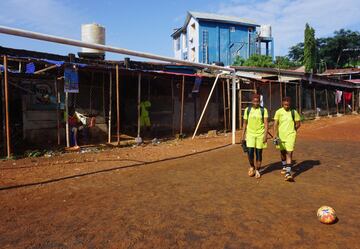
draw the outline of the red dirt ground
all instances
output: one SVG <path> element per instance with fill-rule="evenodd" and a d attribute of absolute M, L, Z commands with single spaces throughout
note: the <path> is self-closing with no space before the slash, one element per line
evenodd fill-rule
<path fill-rule="evenodd" d="M 296 164 L 295 183 L 285 182 L 279 172 L 278 153 L 271 144 L 264 154 L 264 175 L 258 180 L 247 176 L 247 163 L 239 145 L 228 146 L 231 136 L 201 137 L 194 140 L 170 141 L 156 146 L 150 145 L 144 147 L 113 149 L 98 153 L 68 154 L 47 158 L 0 162 L 0 248 L 360 248 L 359 236 L 360 228 L 360 172 L 358 168 L 360 160 L 360 114 L 305 123 L 300 131 L 295 156 Z M 332 225 L 323 225 L 316 219 L 316 211 L 322 205 L 330 205 L 336 209 L 340 221 Z"/>

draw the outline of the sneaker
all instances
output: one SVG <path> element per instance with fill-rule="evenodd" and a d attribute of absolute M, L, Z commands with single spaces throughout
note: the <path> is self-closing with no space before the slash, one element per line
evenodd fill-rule
<path fill-rule="evenodd" d="M 286 167 L 283 167 L 280 173 L 283 175 L 287 174 L 286 173 Z"/>
<path fill-rule="evenodd" d="M 257 179 L 261 178 L 261 175 L 259 171 L 257 170 L 255 170 L 255 178 Z"/>
<path fill-rule="evenodd" d="M 248 176 L 251 177 L 255 176 L 255 171 L 253 167 L 250 167 L 248 172 Z"/>
<path fill-rule="evenodd" d="M 285 177 L 285 181 L 293 181 L 293 177 L 292 177 L 291 173 L 287 172 L 286 171 Z"/>

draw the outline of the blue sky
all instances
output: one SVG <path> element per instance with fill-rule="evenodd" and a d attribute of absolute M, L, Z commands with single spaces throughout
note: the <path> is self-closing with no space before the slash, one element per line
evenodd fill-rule
<path fill-rule="evenodd" d="M 112 0 L 80 0 L 76 1 L 66 0 L 1 0 L 0 17 L 0 25 L 19 28 L 77 39 L 80 39 L 80 27 L 82 23 L 99 23 L 106 27 L 106 43 L 110 45 L 168 56 L 173 56 L 172 49 L 172 42 L 170 36 L 174 27 L 179 27 L 183 24 L 187 10 L 217 13 L 242 17 L 256 20 L 260 24 L 272 24 L 273 34 L 275 38 L 275 55 L 286 55 L 289 47 L 303 39 L 303 29 L 307 21 L 315 28 L 317 37 L 331 35 L 336 29 L 345 28 L 360 31 L 360 0 L 250 0 L 246 1 L 238 0 L 225 0 L 221 1 L 211 0 L 150 0 L 134 0 L 130 1 Z M 35 41 L 23 38 L 12 37 L 0 34 L 0 45 L 4 46 L 63 54 L 79 52 L 78 48 Z M 121 55 L 108 54 L 106 58 L 115 59 L 122 59 Z"/>

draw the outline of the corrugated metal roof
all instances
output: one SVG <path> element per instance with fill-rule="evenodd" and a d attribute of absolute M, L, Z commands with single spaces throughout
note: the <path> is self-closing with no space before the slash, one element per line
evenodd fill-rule
<path fill-rule="evenodd" d="M 219 22 L 238 23 L 245 24 L 255 26 L 261 26 L 255 22 L 256 21 L 250 19 L 237 17 L 233 16 L 228 16 L 211 13 L 206 13 L 190 11 L 189 14 L 195 18 L 197 19 L 210 20 L 219 21 Z"/>

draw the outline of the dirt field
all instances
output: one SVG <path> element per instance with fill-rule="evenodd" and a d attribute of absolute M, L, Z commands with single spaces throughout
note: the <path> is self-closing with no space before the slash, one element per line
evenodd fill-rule
<path fill-rule="evenodd" d="M 247 163 L 239 145 L 229 146 L 231 136 L 202 137 L 195 140 L 171 141 L 155 146 L 151 145 L 134 148 L 111 149 L 97 153 L 69 154 L 47 158 L 26 159 L 0 163 L 0 248 L 294 248 L 360 248 L 360 170 L 360 115 L 312 121 L 303 125 L 299 135 L 295 156 L 296 166 L 294 183 L 285 182 L 280 174 L 278 153 L 271 144 L 264 154 L 264 175 L 258 180 L 247 176 Z M 340 221 L 333 225 L 323 225 L 317 220 L 316 211 L 322 205 L 330 205 L 336 209 Z"/>

